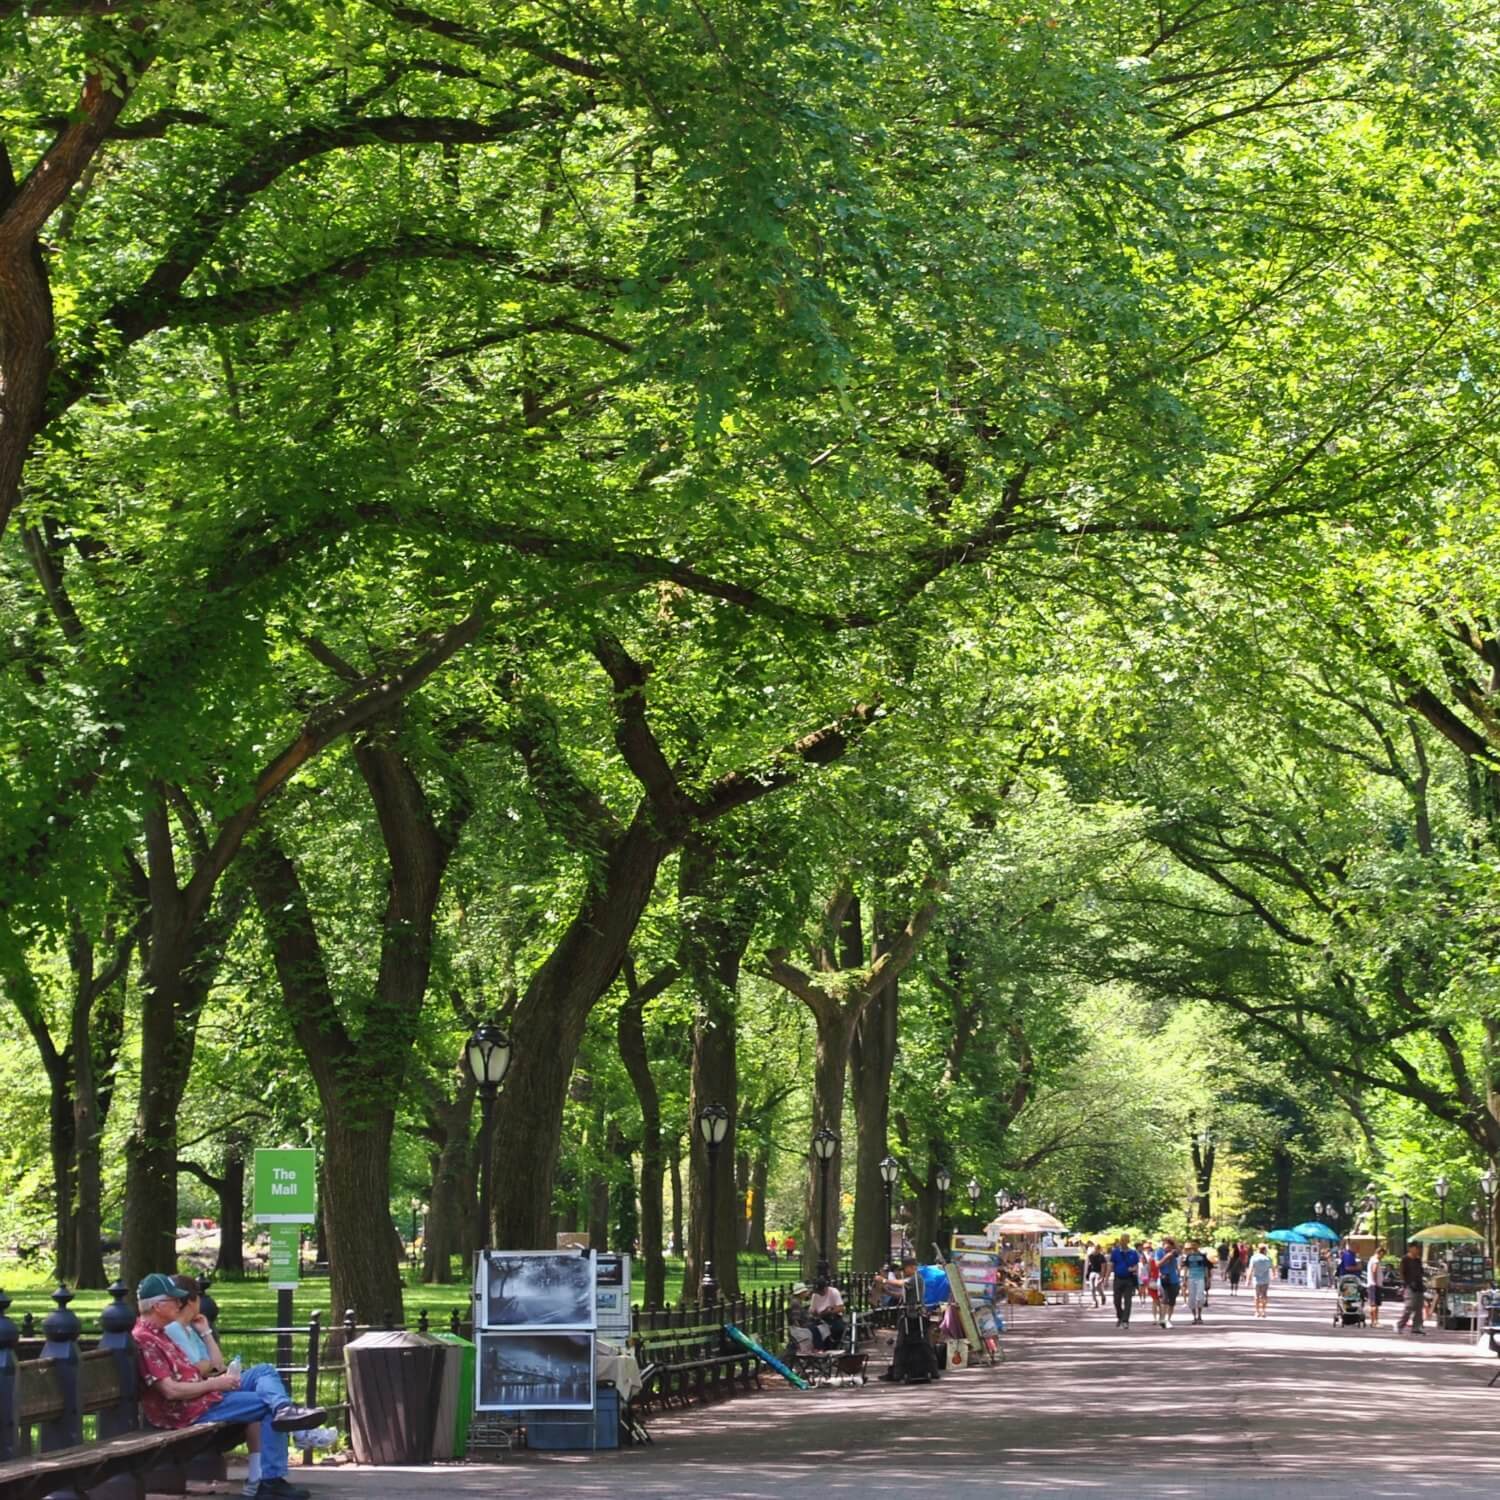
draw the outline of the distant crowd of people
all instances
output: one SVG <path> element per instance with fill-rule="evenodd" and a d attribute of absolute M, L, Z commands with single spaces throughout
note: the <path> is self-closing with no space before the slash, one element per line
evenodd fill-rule
<path fill-rule="evenodd" d="M 1186 1290 L 1186 1304 L 1194 1323 L 1201 1323 L 1216 1272 L 1227 1285 L 1231 1296 L 1239 1296 L 1241 1281 L 1249 1280 L 1254 1300 L 1254 1317 L 1264 1319 L 1268 1314 L 1270 1287 L 1278 1265 L 1267 1243 L 1221 1242 L 1212 1252 L 1191 1238 L 1181 1245 L 1168 1234 L 1155 1247 L 1148 1238 L 1135 1244 L 1124 1234 L 1109 1246 L 1094 1242 L 1086 1248 L 1086 1285 L 1096 1308 L 1112 1300 L 1118 1326 L 1130 1328 L 1132 1308 L 1138 1303 L 1148 1303 L 1155 1324 L 1170 1329 Z M 1380 1309 L 1398 1287 L 1403 1309 L 1394 1331 L 1425 1335 L 1423 1324 L 1427 1298 L 1426 1271 L 1420 1246 L 1411 1244 L 1393 1271 L 1387 1265 L 1385 1245 L 1378 1243 L 1364 1264 L 1346 1240 L 1336 1255 L 1338 1275 L 1362 1278 L 1370 1326 L 1380 1327 Z"/>
<path fill-rule="evenodd" d="M 1202 1323 L 1216 1270 L 1228 1284 L 1231 1295 L 1239 1295 L 1240 1283 L 1248 1277 L 1254 1293 L 1254 1316 L 1266 1317 L 1274 1262 L 1265 1243 L 1252 1250 L 1248 1244 L 1223 1242 L 1214 1251 L 1190 1238 L 1181 1244 L 1169 1234 L 1155 1247 L 1148 1238 L 1133 1246 L 1130 1236 L 1123 1235 L 1109 1248 L 1093 1242 L 1086 1247 L 1086 1282 L 1095 1307 L 1102 1307 L 1111 1297 L 1119 1327 L 1130 1328 L 1132 1307 L 1139 1301 L 1148 1303 L 1155 1325 L 1170 1329 L 1186 1290 L 1185 1301 L 1193 1323 Z"/>

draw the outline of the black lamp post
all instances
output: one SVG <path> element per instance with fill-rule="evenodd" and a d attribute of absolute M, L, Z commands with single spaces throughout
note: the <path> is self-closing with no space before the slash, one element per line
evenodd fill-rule
<path fill-rule="evenodd" d="M 1484 1239 L 1487 1257 L 1492 1263 L 1494 1250 L 1493 1241 L 1494 1199 L 1497 1182 L 1497 1177 L 1493 1167 L 1488 1167 L 1478 1182 L 1484 1194 L 1485 1207 Z"/>
<path fill-rule="evenodd" d="M 977 1178 L 971 1177 L 966 1187 L 967 1196 L 971 1206 L 971 1213 L 975 1219 L 979 1219 L 978 1203 L 982 1195 L 982 1187 Z"/>
<path fill-rule="evenodd" d="M 494 1103 L 512 1060 L 513 1050 L 510 1036 L 494 1023 L 484 1022 L 477 1027 L 466 1042 L 465 1055 L 468 1066 L 478 1088 L 481 1107 L 481 1136 L 478 1233 L 475 1251 L 482 1254 L 491 1232 L 491 1198 L 493 1145 L 491 1126 Z"/>
<path fill-rule="evenodd" d="M 1409 1243 L 1410 1234 L 1409 1227 L 1409 1219 L 1411 1199 L 1409 1192 L 1402 1192 L 1401 1197 L 1403 1234 L 1402 1241 L 1403 1256 Z"/>
<path fill-rule="evenodd" d="M 1446 1220 L 1446 1202 L 1450 1189 L 1450 1183 L 1444 1174 L 1440 1174 L 1433 1184 L 1434 1192 L 1437 1198 L 1439 1206 L 1439 1220 Z"/>
<path fill-rule="evenodd" d="M 730 1118 L 728 1109 L 721 1103 L 709 1103 L 698 1112 L 697 1121 L 699 1132 L 707 1150 L 708 1174 L 706 1255 L 703 1274 L 700 1284 L 700 1301 L 706 1303 L 717 1300 L 719 1287 L 714 1275 L 718 1153 L 728 1134 Z"/>
<path fill-rule="evenodd" d="M 944 1166 L 940 1166 L 934 1176 L 939 1195 L 937 1221 L 938 1237 L 951 1253 L 951 1240 L 946 1238 L 944 1232 L 944 1220 L 946 1216 L 947 1197 L 952 1181 L 951 1172 Z"/>
<path fill-rule="evenodd" d="M 894 1157 L 889 1155 L 880 1162 L 879 1168 L 885 1191 L 886 1205 L 886 1231 L 885 1238 L 887 1255 L 889 1252 L 890 1227 L 894 1220 L 894 1189 L 900 1173 L 900 1166 Z"/>
<path fill-rule="evenodd" d="M 840 1135 L 824 1125 L 813 1135 L 812 1148 L 820 1172 L 820 1215 L 818 1277 L 824 1278 L 830 1277 L 828 1246 L 828 1182 L 831 1163 L 840 1145 Z"/>

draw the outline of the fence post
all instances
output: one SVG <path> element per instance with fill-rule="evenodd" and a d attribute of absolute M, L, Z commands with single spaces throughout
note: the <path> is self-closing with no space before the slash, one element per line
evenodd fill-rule
<path fill-rule="evenodd" d="M 430 1332 L 430 1324 L 428 1311 L 424 1308 L 419 1311 L 418 1326 L 418 1332 L 425 1334 Z"/>
<path fill-rule="evenodd" d="M 343 1323 L 346 1343 L 353 1341 L 356 1336 L 356 1316 L 354 1308 L 347 1308 L 344 1314 Z"/>
<path fill-rule="evenodd" d="M 15 1349 L 20 1335 L 17 1325 L 6 1315 L 12 1299 L 0 1291 L 0 1462 L 16 1457 L 16 1432 L 18 1367 Z"/>
<path fill-rule="evenodd" d="M 110 1288 L 111 1304 L 102 1311 L 100 1322 L 102 1331 L 98 1347 L 110 1352 L 118 1380 L 119 1396 L 115 1404 L 97 1413 L 97 1438 L 104 1439 L 119 1436 L 136 1430 L 138 1423 L 138 1400 L 135 1352 L 132 1334 L 134 1315 L 127 1301 L 130 1289 L 118 1279 Z"/>
<path fill-rule="evenodd" d="M 392 1331 L 394 1328 L 393 1315 L 388 1309 L 383 1315 L 382 1326 L 382 1331 Z"/>
<path fill-rule="evenodd" d="M 305 1404 L 310 1407 L 318 1406 L 320 1348 L 321 1342 L 321 1312 L 316 1310 L 311 1315 L 308 1328 L 308 1364 Z"/>
<path fill-rule="evenodd" d="M 454 1336 L 460 1336 L 460 1314 L 459 1310 L 456 1306 L 451 1308 L 449 1317 L 450 1331 Z"/>
<path fill-rule="evenodd" d="M 35 1314 L 28 1310 L 23 1316 L 21 1331 L 21 1337 L 26 1340 L 31 1340 L 36 1337 Z"/>
<path fill-rule="evenodd" d="M 40 1451 L 44 1453 L 82 1444 L 82 1417 L 80 1404 L 78 1339 L 81 1331 L 80 1319 L 67 1307 L 74 1295 L 64 1284 L 51 1295 L 57 1309 L 47 1316 L 42 1326 L 46 1340 L 40 1357 L 51 1362 L 51 1374 L 63 1409 L 56 1419 L 40 1424 Z"/>

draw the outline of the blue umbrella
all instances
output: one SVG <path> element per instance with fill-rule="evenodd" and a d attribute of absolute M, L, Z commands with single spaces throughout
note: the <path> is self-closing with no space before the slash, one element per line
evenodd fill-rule
<path fill-rule="evenodd" d="M 1307 1239 L 1320 1239 L 1335 1242 L 1339 1242 L 1340 1236 L 1335 1230 L 1320 1222 L 1314 1221 L 1308 1221 L 1296 1226 L 1295 1232 Z"/>
<path fill-rule="evenodd" d="M 1265 1238 L 1269 1241 L 1287 1244 L 1308 1244 L 1307 1236 L 1295 1229 L 1273 1229 L 1266 1234 Z"/>

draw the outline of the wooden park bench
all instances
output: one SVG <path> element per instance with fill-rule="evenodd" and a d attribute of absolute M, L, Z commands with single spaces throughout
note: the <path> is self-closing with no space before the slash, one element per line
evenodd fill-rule
<path fill-rule="evenodd" d="M 95 1500 L 135 1500 L 147 1494 L 186 1494 L 190 1467 L 207 1457 L 213 1460 L 212 1478 L 222 1475 L 221 1454 L 244 1440 L 244 1422 L 202 1423 L 171 1432 L 141 1427 L 132 1314 L 125 1300 L 129 1290 L 118 1283 L 111 1289 L 112 1303 L 101 1316 L 103 1332 L 94 1350 L 79 1352 L 80 1320 L 66 1307 L 73 1294 L 61 1289 L 53 1295 L 58 1309 L 44 1321 L 45 1341 L 39 1359 L 17 1361 L 18 1329 L 5 1314 L 11 1301 L 0 1293 L 0 1500 L 40 1500 L 58 1491 L 71 1490 Z M 85 1442 L 84 1418 L 91 1419 L 94 1435 Z"/>
<path fill-rule="evenodd" d="M 667 1406 L 731 1395 L 737 1389 L 760 1388 L 760 1361 L 723 1332 L 726 1322 L 748 1329 L 753 1338 L 769 1312 L 771 1299 L 739 1300 L 636 1314 L 635 1352 L 642 1371 L 643 1389 L 635 1399 L 636 1406 Z M 779 1297 L 776 1316 L 785 1319 Z"/>

